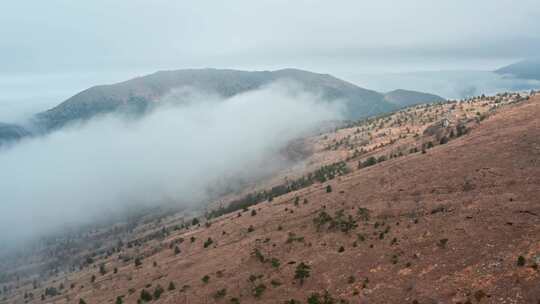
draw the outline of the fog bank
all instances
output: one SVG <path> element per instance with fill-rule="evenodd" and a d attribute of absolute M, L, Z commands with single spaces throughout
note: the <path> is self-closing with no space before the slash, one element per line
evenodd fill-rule
<path fill-rule="evenodd" d="M 189 95 L 189 101 L 181 104 L 163 106 L 141 119 L 134 121 L 110 115 L 95 119 L 83 125 L 73 126 L 40 138 L 28 139 L 8 149 L 0 150 L 0 244 L 58 230 L 66 225 L 82 224 L 136 205 L 152 205 L 170 203 L 179 206 L 189 206 L 203 202 L 208 196 L 208 189 L 225 180 L 250 179 L 272 171 L 285 161 L 279 152 L 292 140 L 312 130 L 324 120 L 339 119 L 339 110 L 313 95 L 303 92 L 300 88 L 281 84 L 274 85 L 224 100 L 200 91 Z M 174 101 L 176 97 L 174 92 L 163 100 Z M 186 90 L 181 90 L 184 99 Z"/>

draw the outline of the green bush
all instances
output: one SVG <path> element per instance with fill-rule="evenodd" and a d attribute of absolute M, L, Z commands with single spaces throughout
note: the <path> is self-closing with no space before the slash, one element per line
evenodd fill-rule
<path fill-rule="evenodd" d="M 377 159 L 374 157 L 372 156 L 368 158 L 363 162 L 362 161 L 361 165 L 358 167 L 363 168 L 375 165 L 377 163 Z"/>
<path fill-rule="evenodd" d="M 217 300 L 225 297 L 227 293 L 227 291 L 224 287 L 223 289 L 221 289 L 217 291 L 216 292 L 213 296 L 215 300 L 216 299 Z"/>
<path fill-rule="evenodd" d="M 252 291 L 255 298 L 260 298 L 266 289 L 266 288 L 265 284 L 261 283 L 254 287 Z"/>
<path fill-rule="evenodd" d="M 140 295 L 140 300 L 147 302 L 151 301 L 153 299 L 151 294 L 147 291 L 144 289 L 142 289 Z"/>
<path fill-rule="evenodd" d="M 206 248 L 212 245 L 213 243 L 212 237 L 211 239 L 210 237 L 204 242 L 203 247 Z"/>
<path fill-rule="evenodd" d="M 517 266 L 520 266 L 521 267 L 525 265 L 526 261 L 526 260 L 523 256 L 519 255 L 521 256 L 518 256 L 517 262 Z"/>
<path fill-rule="evenodd" d="M 310 277 L 310 273 L 311 267 L 302 262 L 296 267 L 294 279 L 299 280 L 299 281 L 302 286 L 305 280 L 306 279 Z"/>
<path fill-rule="evenodd" d="M 161 287 L 162 286 L 158 284 L 155 288 L 154 291 L 153 296 L 155 300 L 159 299 L 161 295 L 164 291 L 165 290 Z"/>
<path fill-rule="evenodd" d="M 209 282 L 210 278 L 208 275 L 204 275 L 206 276 L 203 276 L 201 280 L 202 280 L 203 283 L 207 284 Z"/>

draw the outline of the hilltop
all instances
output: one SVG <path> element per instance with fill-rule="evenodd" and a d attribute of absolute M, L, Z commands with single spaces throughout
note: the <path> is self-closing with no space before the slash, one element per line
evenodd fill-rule
<path fill-rule="evenodd" d="M 160 71 L 153 74 L 110 85 L 99 85 L 80 92 L 57 106 L 44 112 L 37 114 L 37 122 L 47 130 L 59 128 L 71 122 L 89 119 L 97 115 L 114 112 L 127 112 L 133 114 L 141 114 L 155 106 L 166 96 L 173 91 L 186 88 L 196 90 L 208 94 L 215 94 L 223 98 L 231 97 L 243 93 L 259 89 L 272 83 L 282 80 L 299 84 L 303 90 L 314 94 L 330 102 L 338 102 L 344 106 L 345 118 L 353 120 L 383 113 L 387 113 L 405 105 L 399 102 L 395 103 L 395 98 L 387 100 L 384 94 L 371 90 L 365 89 L 327 74 L 321 74 L 295 69 L 287 69 L 272 71 L 244 71 L 220 69 L 190 69 L 188 70 Z M 407 91 L 406 99 L 417 102 L 440 101 L 441 97 L 430 95 L 435 100 L 429 100 L 424 93 Z M 177 93 L 175 102 L 182 102 L 182 95 Z"/>
<path fill-rule="evenodd" d="M 437 95 L 401 89 L 397 89 L 389 92 L 384 95 L 385 100 L 400 107 L 407 107 L 412 106 L 418 104 L 431 103 L 444 101 L 445 99 Z"/>
<path fill-rule="evenodd" d="M 511 75 L 517 78 L 530 79 L 540 80 L 540 59 L 529 59 L 527 60 L 523 60 L 503 67 L 496 70 L 495 73 L 506 75 Z"/>
<path fill-rule="evenodd" d="M 540 299 L 538 260 L 540 249 L 540 208 L 536 201 L 540 183 L 540 120 L 540 95 L 501 94 L 496 96 L 410 107 L 391 114 L 359 121 L 334 131 L 305 139 L 302 143 L 312 151 L 302 167 L 285 171 L 240 193 L 224 197 L 213 204 L 204 217 L 191 217 L 179 214 L 146 215 L 132 223 L 120 223 L 108 229 L 99 229 L 54 242 L 32 258 L 21 256 L 2 266 L 4 270 L 2 298 L 9 303 L 67 303 L 82 300 L 86 303 L 140 303 L 145 300 L 157 303 L 405 303 L 534 303 Z M 33 266 L 40 266 L 47 277 L 24 276 Z M 12 272 L 19 264 L 17 280 Z"/>

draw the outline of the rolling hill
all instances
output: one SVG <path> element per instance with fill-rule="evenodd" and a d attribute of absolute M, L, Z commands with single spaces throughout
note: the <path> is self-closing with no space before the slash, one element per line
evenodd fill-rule
<path fill-rule="evenodd" d="M 494 73 L 502 74 L 511 75 L 517 78 L 530 79 L 540 80 L 540 59 L 528 59 L 497 69 Z"/>
<path fill-rule="evenodd" d="M 96 115 L 118 111 L 139 114 L 156 105 L 159 100 L 174 89 L 188 87 L 215 94 L 225 98 L 257 89 L 279 80 L 291 80 L 299 84 L 307 91 L 318 95 L 327 100 L 343 103 L 345 110 L 345 118 L 353 120 L 388 112 L 408 104 L 421 102 L 436 101 L 441 99 L 440 97 L 412 91 L 396 91 L 388 95 L 362 88 L 327 74 L 321 74 L 295 69 L 286 69 L 274 71 L 246 71 L 211 69 L 192 69 L 190 70 L 160 71 L 153 74 L 110 85 L 103 85 L 92 87 L 77 94 L 50 110 L 37 114 L 37 122 L 47 130 L 59 128 L 71 122 L 88 119 Z"/>
<path fill-rule="evenodd" d="M 445 99 L 437 95 L 401 89 L 397 89 L 386 93 L 384 97 L 385 100 L 397 106 L 402 107 L 406 107 L 418 104 L 438 102 L 444 101 Z"/>

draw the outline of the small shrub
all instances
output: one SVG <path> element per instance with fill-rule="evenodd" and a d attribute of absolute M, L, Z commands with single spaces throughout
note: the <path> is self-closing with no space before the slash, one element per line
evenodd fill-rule
<path fill-rule="evenodd" d="M 153 299 L 151 293 L 144 289 L 142 289 L 140 295 L 140 300 L 147 302 L 151 301 Z"/>
<path fill-rule="evenodd" d="M 205 249 L 206 248 L 213 244 L 213 242 L 212 238 L 209 237 L 204 243 L 203 245 Z"/>
<path fill-rule="evenodd" d="M 159 299 L 161 295 L 164 291 L 165 290 L 161 287 L 162 286 L 158 284 L 155 288 L 154 291 L 153 296 L 155 300 Z"/>
<path fill-rule="evenodd" d="M 221 289 L 217 291 L 216 292 L 213 296 L 215 300 L 221 299 L 225 297 L 227 293 L 227 291 L 224 287 L 223 289 Z"/>
<path fill-rule="evenodd" d="M 252 293 L 253 291 L 253 296 L 256 298 L 260 298 L 266 289 L 266 288 L 265 284 L 261 283 L 254 287 Z"/>
<path fill-rule="evenodd" d="M 370 157 L 360 164 L 359 165 L 360 168 L 363 168 L 375 165 L 377 162 L 377 160 L 374 156 Z"/>
<path fill-rule="evenodd" d="M 105 264 L 103 263 L 101 263 L 99 267 L 99 271 L 101 275 L 105 275 L 107 272 L 106 267 L 105 269 Z"/>
<path fill-rule="evenodd" d="M 485 292 L 483 290 L 479 290 L 474 293 L 474 296 L 477 302 L 479 302 L 484 298 L 487 296 Z"/>
<path fill-rule="evenodd" d="M 438 246 L 441 248 L 446 248 L 448 241 L 448 239 L 446 238 L 442 239 L 440 239 L 438 243 Z"/>
<path fill-rule="evenodd" d="M 266 260 L 264 256 L 258 248 L 255 248 L 252 252 L 251 254 L 259 261 L 262 263 L 264 263 Z"/>
<path fill-rule="evenodd" d="M 311 267 L 302 262 L 296 267 L 294 279 L 299 280 L 299 281 L 302 286 L 305 280 L 306 279 L 310 277 L 310 273 Z"/>
<path fill-rule="evenodd" d="M 521 267 L 525 265 L 526 261 L 526 259 L 522 256 L 520 255 L 517 260 L 517 266 L 520 266 Z"/>
<path fill-rule="evenodd" d="M 201 278 L 203 279 L 201 279 L 204 284 L 207 284 L 209 282 L 210 278 L 208 275 L 206 275 Z"/>

